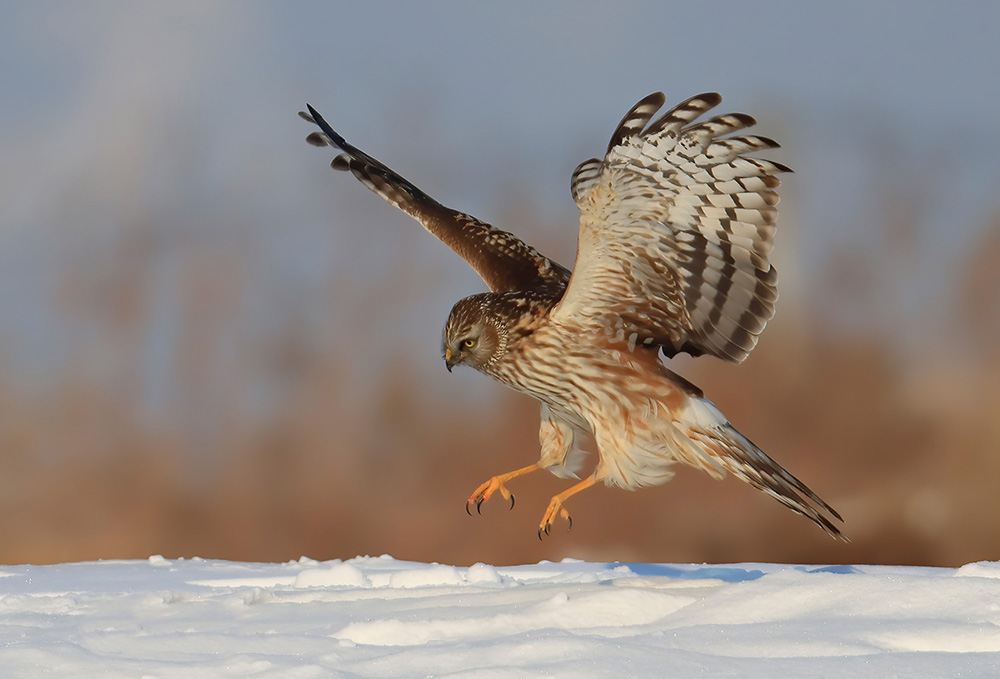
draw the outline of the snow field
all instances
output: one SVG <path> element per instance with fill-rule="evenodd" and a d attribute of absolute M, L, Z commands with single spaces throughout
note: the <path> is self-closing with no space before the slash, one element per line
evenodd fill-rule
<path fill-rule="evenodd" d="M 1000 563 L 980 562 L 954 569 L 874 566 L 796 566 L 772 564 L 692 565 L 588 563 L 576 561 L 507 567 L 477 564 L 468 568 L 398 561 L 384 555 L 321 563 L 307 559 L 281 564 L 238 563 L 198 559 L 127 561 L 0 567 L 0 677 L 143 677 L 150 679 L 221 677 L 696 677 L 1000 677 Z"/>

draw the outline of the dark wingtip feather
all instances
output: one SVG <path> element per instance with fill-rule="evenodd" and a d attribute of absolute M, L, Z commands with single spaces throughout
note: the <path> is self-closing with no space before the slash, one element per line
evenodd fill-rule
<path fill-rule="evenodd" d="M 710 107 L 714 107 L 720 104 L 722 100 L 722 96 L 716 92 L 708 92 L 697 95 L 697 98 L 702 100 L 706 102 Z"/>
<path fill-rule="evenodd" d="M 328 139 L 329 143 L 349 152 L 354 150 L 341 135 L 339 135 L 311 105 L 307 104 L 307 108 L 312 119 L 302 116 L 307 120 L 319 126 Z"/>
<path fill-rule="evenodd" d="M 313 132 L 306 136 L 307 143 L 319 147 L 324 147 L 328 145 L 328 141 L 326 136 L 321 132 Z"/>
<path fill-rule="evenodd" d="M 752 138 L 756 140 L 762 145 L 770 149 L 775 149 L 780 148 L 780 144 L 775 140 L 769 137 L 756 135 Z"/>
<path fill-rule="evenodd" d="M 722 99 L 718 93 L 710 92 L 693 96 L 670 109 L 650 124 L 645 133 L 650 136 L 660 134 L 668 127 L 678 130 L 684 125 L 689 124 L 695 120 L 702 114 L 718 105 Z"/>
<path fill-rule="evenodd" d="M 341 153 L 334 158 L 331 162 L 331 168 L 340 171 L 346 171 L 350 169 L 350 156 L 345 153 Z"/>
<path fill-rule="evenodd" d="M 609 152 L 629 137 L 640 133 L 652 117 L 663 105 L 665 101 L 665 95 L 661 92 L 655 92 L 642 99 L 631 108 L 620 121 L 608 145 L 607 152 Z"/>

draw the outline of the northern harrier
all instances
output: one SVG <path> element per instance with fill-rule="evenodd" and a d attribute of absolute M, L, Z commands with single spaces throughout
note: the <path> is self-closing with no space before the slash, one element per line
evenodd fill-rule
<path fill-rule="evenodd" d="M 728 471 L 814 522 L 835 537 L 842 537 L 836 511 L 733 427 L 699 389 L 667 368 L 662 359 L 683 352 L 740 363 L 747 357 L 774 311 L 776 272 L 768 260 L 775 230 L 778 176 L 786 166 L 745 155 L 779 146 L 771 138 L 732 134 L 756 124 L 745 114 L 724 114 L 696 123 L 696 119 L 722 101 L 717 93 L 700 94 L 681 103 L 649 123 L 666 99 L 656 92 L 639 101 L 617 126 L 603 158 L 584 161 L 572 174 L 571 191 L 581 213 L 576 264 L 573 272 L 544 256 L 513 235 L 439 203 L 385 165 L 347 142 L 310 106 L 301 116 L 321 129 L 307 136 L 310 143 L 340 149 L 331 167 L 352 172 L 364 185 L 409 215 L 470 263 L 492 291 L 461 299 L 452 310 L 443 332 L 445 366 L 467 365 L 541 401 L 540 459 L 534 464 L 490 478 L 469 497 L 466 507 L 479 506 L 496 492 L 513 503 L 508 481 L 541 468 L 561 477 L 575 477 L 585 454 L 576 446 L 581 433 L 594 437 L 600 456 L 593 474 L 552 498 L 538 528 L 540 538 L 559 516 L 572 523 L 564 504 L 568 498 L 598 482 L 629 489 L 665 483 L 673 476 L 672 464 L 682 461 L 720 479 Z"/>

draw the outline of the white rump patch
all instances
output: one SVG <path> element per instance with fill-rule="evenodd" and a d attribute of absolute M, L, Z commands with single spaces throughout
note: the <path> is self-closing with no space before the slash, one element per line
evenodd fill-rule
<path fill-rule="evenodd" d="M 701 429 L 708 430 L 729 424 L 724 414 L 709 399 L 699 398 L 690 398 L 686 404 L 680 419 L 690 425 Z"/>

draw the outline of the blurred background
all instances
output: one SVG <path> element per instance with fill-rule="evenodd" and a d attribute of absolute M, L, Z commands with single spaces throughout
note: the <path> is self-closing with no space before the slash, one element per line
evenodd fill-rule
<path fill-rule="evenodd" d="M 948 565 L 1000 557 L 1000 132 L 997 123 L 1000 4 L 736 2 L 451 2 L 0 2 L 0 563 L 36 563 L 164 555 L 271 561 L 376 554 L 458 564 L 531 562 L 568 557 L 603 560 L 855 562 Z M 724 94 L 723 110 L 750 112 L 783 147 L 767 156 L 796 168 L 784 181 L 775 256 L 783 298 L 756 352 L 740 367 L 709 359 L 674 361 L 672 367 L 704 388 L 736 426 L 843 513 L 852 544 L 845 546 L 741 482 L 683 469 L 669 485 L 633 493 L 599 487 L 571 500 L 575 529 L 538 542 L 535 529 L 549 498 L 568 483 L 541 473 L 515 483 L 516 509 L 492 501 L 473 519 L 464 513 L 465 498 L 484 479 L 537 459 L 537 404 L 467 369 L 448 374 L 440 357 L 440 330 L 454 300 L 486 289 L 464 262 L 349 176 L 329 170 L 330 153 L 305 145 L 309 126 L 294 115 L 309 101 L 346 136 L 443 202 L 515 232 L 567 266 L 574 257 L 577 213 L 567 187 L 575 164 L 602 151 L 619 117 L 639 98 L 662 88 L 671 104 L 705 90 Z"/>

